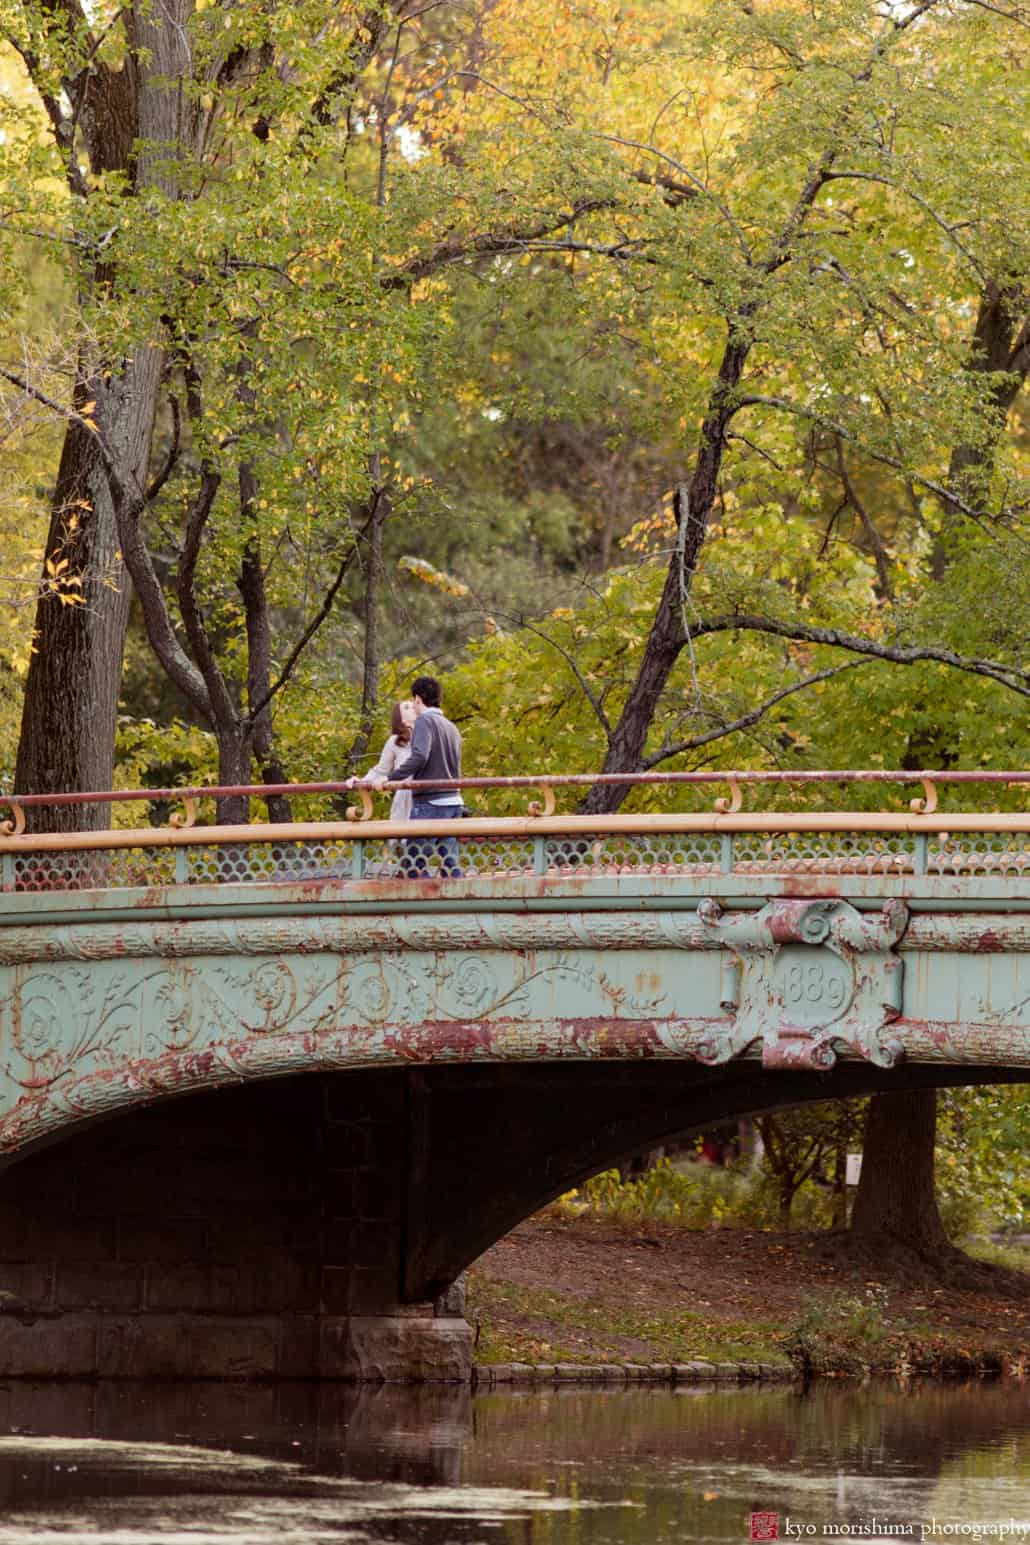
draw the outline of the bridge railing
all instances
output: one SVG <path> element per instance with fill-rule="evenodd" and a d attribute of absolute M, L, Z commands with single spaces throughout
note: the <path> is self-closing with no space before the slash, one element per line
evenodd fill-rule
<path fill-rule="evenodd" d="M 616 875 L 908 875 L 1018 878 L 1030 874 L 1030 811 L 942 811 L 939 790 L 974 785 L 1025 794 L 1030 773 L 828 771 L 787 774 L 746 772 L 472 778 L 432 786 L 465 791 L 533 791 L 525 814 L 403 822 L 375 819 L 374 790 L 337 783 L 148 789 L 0 798 L 11 814 L 0 825 L 2 890 L 9 892 L 158 887 L 190 884 L 406 881 L 434 878 L 600 877 Z M 558 813 L 555 793 L 612 784 L 637 788 L 664 785 L 711 795 L 713 784 L 725 789 L 707 810 L 603 814 Z M 849 787 L 869 784 L 892 785 L 895 808 L 884 811 L 828 809 L 745 810 L 745 794 L 769 784 L 801 794 L 815 785 Z M 343 820 L 331 812 L 329 818 L 227 825 L 202 823 L 211 801 L 238 795 L 264 799 L 280 793 L 295 802 L 354 800 Z M 98 809 L 108 805 L 172 807 L 164 824 L 95 829 Z M 62 806 L 82 808 L 83 829 L 54 833 L 29 830 L 36 812 Z"/>

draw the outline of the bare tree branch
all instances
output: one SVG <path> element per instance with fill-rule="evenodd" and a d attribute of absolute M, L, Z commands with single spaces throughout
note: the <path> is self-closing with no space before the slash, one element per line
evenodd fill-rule
<path fill-rule="evenodd" d="M 901 459 L 876 450 L 863 442 L 850 430 L 816 409 L 775 396 L 747 393 L 737 399 L 734 411 L 753 406 L 767 406 L 804 418 L 857 447 L 864 456 L 903 473 L 906 478 L 930 491 L 946 505 L 953 508 L 984 529 L 990 530 L 986 524 L 988 517 L 974 508 L 954 490 L 907 467 Z"/>
<path fill-rule="evenodd" d="M 168 395 L 172 416 L 172 440 L 163 466 L 151 481 L 146 490 L 146 499 L 148 503 L 155 499 L 168 480 L 178 460 L 181 430 L 181 410 L 178 400 L 173 393 Z"/>
<path fill-rule="evenodd" d="M 204 531 L 221 482 L 221 474 L 207 465 L 202 471 L 199 488 L 188 513 L 183 547 L 179 557 L 176 576 L 176 593 L 185 631 L 193 656 L 206 684 L 208 697 L 217 725 L 231 720 L 235 713 L 225 680 L 216 662 L 196 595 L 195 576 Z"/>
<path fill-rule="evenodd" d="M 1017 694 L 1030 698 L 1030 671 L 981 658 L 964 656 L 940 646 L 905 646 L 885 644 L 836 629 L 780 620 L 759 615 L 742 613 L 700 620 L 691 627 L 691 634 L 695 638 L 726 631 L 754 631 L 798 641 L 841 648 L 868 658 L 903 665 L 931 662 L 943 664 L 960 671 L 994 680 Z"/>
<path fill-rule="evenodd" d="M 612 727 L 601 700 L 595 693 L 587 681 L 574 657 L 552 637 L 523 618 L 520 625 L 538 637 L 559 653 L 569 666 L 595 714 L 609 742 L 612 735 Z"/>
<path fill-rule="evenodd" d="M 893 596 L 888 556 L 878 529 L 856 492 L 847 467 L 842 440 L 838 435 L 835 440 L 838 470 L 847 500 L 859 516 L 874 555 L 881 591 L 886 598 Z"/>
<path fill-rule="evenodd" d="M 760 720 L 778 703 L 793 694 L 848 671 L 864 667 L 872 661 L 862 659 L 823 670 L 781 689 L 755 708 L 734 720 L 723 724 L 712 730 L 667 746 L 642 761 L 642 770 L 649 770 L 663 761 L 689 750 L 697 749 L 712 742 L 751 727 Z"/>
<path fill-rule="evenodd" d="M 382 288 L 388 290 L 405 287 L 449 264 L 469 257 L 497 255 L 526 250 L 527 244 L 544 239 L 572 225 L 586 214 L 614 207 L 612 200 L 585 199 L 576 203 L 570 211 L 548 215 L 531 226 L 484 233 L 477 236 L 454 237 L 441 243 L 432 251 L 383 277 L 381 281 Z"/>
<path fill-rule="evenodd" d="M 278 676 L 265 695 L 249 706 L 248 722 L 252 723 L 289 681 L 300 657 L 306 647 L 330 614 L 336 597 L 358 549 L 356 542 L 344 556 L 316 614 L 312 617 L 291 651 Z M 369 530 L 372 519 L 371 515 L 357 535 L 362 536 Z"/>
<path fill-rule="evenodd" d="M 697 177 L 685 165 L 657 147 L 646 143 L 608 134 L 599 134 L 597 137 L 607 142 L 655 156 L 670 165 L 684 177 L 697 196 L 702 196 L 714 204 L 735 234 L 746 262 L 751 263 L 751 251 L 743 232 L 726 205 Z M 647 181 L 647 177 L 641 176 L 637 180 Z"/>
<path fill-rule="evenodd" d="M 886 186 L 910 199 L 928 215 L 971 266 L 983 283 L 987 283 L 988 277 L 977 259 L 956 236 L 956 226 L 948 223 L 924 198 L 913 190 L 883 175 L 855 170 L 830 170 L 823 178 L 824 184 L 836 180 L 861 180 Z"/>

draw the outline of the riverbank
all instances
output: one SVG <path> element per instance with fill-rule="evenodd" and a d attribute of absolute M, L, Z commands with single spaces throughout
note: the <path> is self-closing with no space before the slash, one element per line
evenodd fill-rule
<path fill-rule="evenodd" d="M 651 1224 L 633 1225 L 547 1212 L 525 1222 L 488 1251 L 468 1274 L 467 1313 L 477 1329 L 476 1361 L 479 1366 L 670 1367 L 696 1362 L 764 1367 L 769 1378 L 807 1370 L 824 1375 L 859 1374 L 865 1370 L 939 1373 L 1030 1372 L 1030 1252 L 1006 1258 L 1026 1271 L 1027 1294 L 1002 1293 L 988 1279 L 974 1291 L 897 1278 L 846 1258 L 833 1234 L 779 1233 L 728 1229 L 697 1231 Z"/>

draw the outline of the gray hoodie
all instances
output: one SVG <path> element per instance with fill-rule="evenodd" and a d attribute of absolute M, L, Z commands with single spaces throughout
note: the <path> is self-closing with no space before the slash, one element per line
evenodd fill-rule
<path fill-rule="evenodd" d="M 414 778 L 426 785 L 412 791 L 414 798 L 442 805 L 459 805 L 463 802 L 459 790 L 435 789 L 431 786 L 434 780 L 461 779 L 461 734 L 438 707 L 425 708 L 415 722 L 408 756 L 394 768 L 387 781 L 391 783 Z"/>

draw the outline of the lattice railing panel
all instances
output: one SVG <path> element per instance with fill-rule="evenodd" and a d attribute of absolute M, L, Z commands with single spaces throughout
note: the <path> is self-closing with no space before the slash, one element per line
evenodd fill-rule
<path fill-rule="evenodd" d="M 315 879 L 351 877 L 353 844 L 347 840 L 310 841 L 226 844 L 188 849 L 187 880 L 192 883 L 287 883 Z"/>
<path fill-rule="evenodd" d="M 344 834 L 286 839 L 117 847 L 89 850 L 43 849 L 3 853 L 3 887 L 5 891 L 40 892 L 166 887 L 171 885 L 286 884 L 325 880 L 342 882 L 472 878 L 662 876 L 763 875 L 940 876 L 1018 878 L 1030 875 L 1030 834 L 1012 831 L 958 833 L 886 831 L 668 832 L 587 831 L 461 835 L 465 822 L 455 821 L 440 825 L 439 834 L 383 837 Z"/>
<path fill-rule="evenodd" d="M 919 865 L 916 836 L 906 833 L 788 831 L 765 834 L 758 832 L 736 832 L 733 837 L 733 873 L 795 873 L 873 875 L 914 873 Z"/>
<path fill-rule="evenodd" d="M 10 878 L 5 888 L 23 892 L 43 892 L 94 889 L 161 886 L 175 883 L 177 876 L 175 849 L 166 847 L 128 847 L 106 850 L 64 851 L 45 851 L 11 855 Z"/>
<path fill-rule="evenodd" d="M 416 878 L 427 871 L 432 875 L 445 878 L 459 868 L 463 876 L 479 875 L 500 878 L 535 872 L 535 845 L 532 839 L 505 836 L 461 838 L 449 829 L 443 838 L 415 838 L 398 845 L 397 878 Z M 453 825 L 460 829 L 460 821 Z"/>
<path fill-rule="evenodd" d="M 642 834 L 588 834 L 545 838 L 545 864 L 547 872 L 563 874 L 663 874 L 673 872 L 707 873 L 719 871 L 723 850 L 722 839 L 717 835 L 682 833 L 663 833 L 655 831 Z"/>
<path fill-rule="evenodd" d="M 1000 833 L 970 833 L 930 836 L 927 846 L 926 873 L 934 875 L 1017 877 L 1030 875 L 1030 834 L 1014 832 Z"/>

